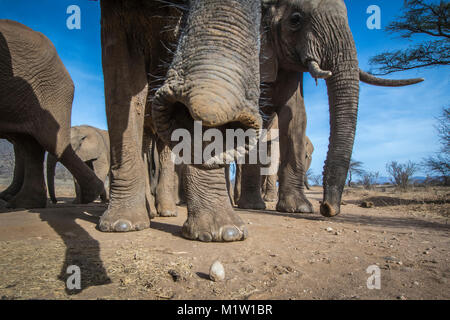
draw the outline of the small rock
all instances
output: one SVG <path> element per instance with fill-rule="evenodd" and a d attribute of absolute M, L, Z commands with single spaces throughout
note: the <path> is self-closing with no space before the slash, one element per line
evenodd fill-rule
<path fill-rule="evenodd" d="M 364 208 L 370 208 L 374 207 L 374 203 L 369 201 L 363 201 L 360 206 Z"/>
<path fill-rule="evenodd" d="M 332 232 L 333 230 L 333 228 L 329 227 L 327 228 L 326 229 L 327 232 Z"/>
<path fill-rule="evenodd" d="M 407 298 L 405 296 L 401 295 L 402 296 L 398 296 L 397 299 L 400 300 L 407 300 Z"/>
<path fill-rule="evenodd" d="M 384 260 L 388 262 L 396 262 L 397 260 L 397 258 L 392 256 L 387 256 L 389 257 L 384 257 Z"/>
<path fill-rule="evenodd" d="M 216 261 L 211 265 L 209 275 L 211 280 L 214 281 L 221 281 L 225 279 L 225 273 L 223 265 L 218 261 Z"/>
<path fill-rule="evenodd" d="M 167 272 L 171 275 L 174 282 L 178 282 L 181 278 L 181 275 L 175 270 L 172 269 Z"/>
<path fill-rule="evenodd" d="M 419 282 L 418 281 L 414 281 L 413 284 L 417 286 L 419 286 Z"/>

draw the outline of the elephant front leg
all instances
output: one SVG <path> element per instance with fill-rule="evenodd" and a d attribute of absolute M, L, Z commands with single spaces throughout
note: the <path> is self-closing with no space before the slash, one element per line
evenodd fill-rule
<path fill-rule="evenodd" d="M 184 182 L 188 212 L 188 217 L 182 228 L 182 232 L 183 236 L 189 239 L 208 242 L 213 241 L 234 241 L 243 240 L 248 237 L 248 233 L 244 223 L 233 209 L 227 192 L 224 167 L 207 170 L 191 165 L 186 165 L 184 177 Z"/>
<path fill-rule="evenodd" d="M 146 204 L 146 178 L 145 169 L 142 153 L 142 145 L 145 107 L 148 93 L 148 88 L 144 56 L 133 49 L 135 45 L 128 43 L 129 39 L 123 31 L 107 32 L 102 31 L 103 69 L 104 73 L 106 106 L 110 140 L 111 157 L 110 184 L 110 200 L 108 208 L 100 219 L 99 230 L 109 232 L 125 232 L 145 229 L 150 226 L 149 214 Z"/>
<path fill-rule="evenodd" d="M 304 104 L 300 94 L 294 94 L 285 105 L 278 110 L 279 123 L 280 149 L 280 165 L 278 173 L 279 182 L 278 201 L 276 208 L 277 211 L 292 213 L 313 213 L 313 207 L 304 194 L 304 177 L 306 172 L 305 163 L 305 157 L 306 153 L 305 146 L 306 114 Z"/>

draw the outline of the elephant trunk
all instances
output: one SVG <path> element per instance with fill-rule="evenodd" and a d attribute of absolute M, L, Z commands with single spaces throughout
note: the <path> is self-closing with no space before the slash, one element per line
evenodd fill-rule
<path fill-rule="evenodd" d="M 57 162 L 57 158 L 53 155 L 49 153 L 48 152 L 47 159 L 47 169 L 46 167 L 47 173 L 47 184 L 49 195 L 51 199 L 51 201 L 56 205 L 57 201 L 55 194 L 55 185 L 54 187 L 55 171 Z"/>
<path fill-rule="evenodd" d="M 330 132 L 329 147 L 323 175 L 324 197 L 320 210 L 322 215 L 329 217 L 334 216 L 340 213 L 340 206 L 342 193 L 344 188 L 350 162 L 354 142 L 357 120 L 359 93 L 359 83 L 357 63 L 341 63 L 340 70 L 327 80 L 330 111 L 330 124 L 331 128 Z"/>
<path fill-rule="evenodd" d="M 185 25 L 171 66 L 168 72 L 166 81 L 156 94 L 152 104 L 152 116 L 158 134 L 169 146 L 172 132 L 176 129 L 183 128 L 191 131 L 194 121 L 201 121 L 204 127 L 218 127 L 231 123 L 238 123 L 243 126 L 257 129 L 261 127 L 262 121 L 258 111 L 259 89 L 259 40 L 260 2 L 251 0 L 212 0 L 210 1 L 193 1 L 190 10 L 187 14 Z"/>
<path fill-rule="evenodd" d="M 328 154 L 325 163 L 323 175 L 324 196 L 320 211 L 323 216 L 331 217 L 340 213 L 341 196 L 344 188 L 353 148 L 356 128 L 359 98 L 359 69 L 356 49 L 346 16 L 339 14 L 323 14 L 317 13 L 313 19 L 312 32 L 308 35 L 309 45 L 306 52 L 305 63 L 309 68 L 311 74 L 316 78 L 326 78 L 329 101 L 330 123 L 330 133 Z"/>

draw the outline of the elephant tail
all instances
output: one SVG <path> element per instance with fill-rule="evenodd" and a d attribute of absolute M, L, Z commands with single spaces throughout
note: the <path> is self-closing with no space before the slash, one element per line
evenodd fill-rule
<path fill-rule="evenodd" d="M 425 80 L 422 78 L 405 79 L 401 80 L 394 80 L 379 78 L 368 73 L 362 70 L 359 71 L 360 75 L 360 81 L 371 85 L 387 87 L 398 87 L 411 85 L 419 83 Z"/>
<path fill-rule="evenodd" d="M 51 199 L 51 200 L 55 205 L 57 202 L 57 200 L 55 196 L 55 186 L 54 188 L 55 171 L 57 162 L 58 162 L 56 157 L 48 152 L 47 161 L 47 183 L 49 195 Z"/>

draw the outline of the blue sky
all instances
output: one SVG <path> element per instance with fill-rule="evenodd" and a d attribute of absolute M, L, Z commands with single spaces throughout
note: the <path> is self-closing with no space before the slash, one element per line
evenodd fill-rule
<path fill-rule="evenodd" d="M 449 67 L 436 69 L 421 69 L 389 75 L 388 78 L 424 77 L 426 82 L 412 87 L 398 88 L 382 88 L 361 84 L 359 118 L 353 155 L 354 159 L 362 161 L 366 170 L 379 171 L 381 175 L 386 175 L 385 164 L 393 160 L 404 162 L 409 160 L 418 161 L 429 154 L 438 150 L 439 145 L 433 125 L 443 106 L 449 106 Z M 85 0 L 0 0 L 0 19 L 10 19 L 18 21 L 46 35 L 54 44 L 71 75 L 76 87 L 72 118 L 72 125 L 88 124 L 106 129 L 100 38 L 100 10 L 98 2 Z M 413 42 L 391 35 L 384 31 L 384 27 L 401 13 L 403 0 L 346 0 L 349 16 L 349 21 L 356 43 L 361 69 L 369 70 L 368 62 L 371 56 L 386 50 L 406 47 Z M 328 147 L 329 126 L 328 103 L 324 81 L 320 81 L 318 87 L 308 74 L 305 77 L 305 98 L 308 121 L 307 134 L 311 139 L 315 147 L 311 168 L 315 174 L 321 174 Z M 67 7 L 74 4 L 81 8 L 81 30 L 69 30 L 66 26 L 66 21 L 69 16 L 66 12 Z M 369 16 L 366 11 L 370 5 L 378 5 L 381 9 L 381 30 L 369 30 L 365 24 Z"/>

